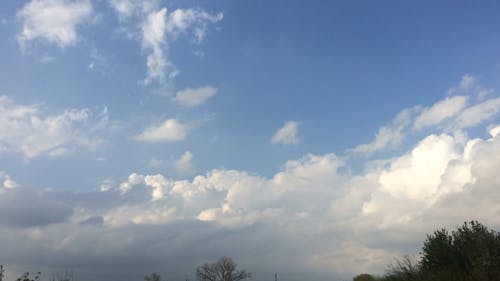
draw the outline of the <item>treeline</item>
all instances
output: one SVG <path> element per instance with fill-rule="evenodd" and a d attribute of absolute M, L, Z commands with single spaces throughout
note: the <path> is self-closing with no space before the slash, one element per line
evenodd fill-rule
<path fill-rule="evenodd" d="M 204 263 L 196 268 L 196 276 L 199 281 L 241 281 L 251 277 L 251 273 L 243 269 L 244 270 L 237 269 L 237 265 L 230 257 L 222 257 L 213 263 Z M 31 274 L 26 272 L 14 281 L 41 281 L 41 273 Z M 52 281 L 73 281 L 73 274 L 66 273 L 62 276 L 58 276 L 50 280 Z M 144 281 L 162 281 L 161 275 L 153 273 L 144 277 Z M 3 281 L 5 271 L 2 265 L 0 265 L 0 281 Z"/>
<path fill-rule="evenodd" d="M 375 276 L 368 274 L 361 274 L 353 278 L 353 281 L 500 281 L 500 235 L 498 231 L 488 229 L 483 225 L 475 220 L 470 222 L 466 222 L 460 227 L 450 232 L 445 229 L 440 229 L 427 236 L 425 241 L 418 261 L 412 261 L 408 256 L 402 259 L 396 260 L 395 264 L 391 265 L 383 276 Z"/>

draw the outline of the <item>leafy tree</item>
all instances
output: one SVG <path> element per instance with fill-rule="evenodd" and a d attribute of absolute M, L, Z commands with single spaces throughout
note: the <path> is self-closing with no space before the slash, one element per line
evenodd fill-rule
<path fill-rule="evenodd" d="M 3 266 L 4 265 L 0 265 L 0 281 L 3 281 L 4 273 L 5 272 Z"/>
<path fill-rule="evenodd" d="M 211 263 L 206 263 L 200 266 L 196 270 L 196 275 L 199 281 L 238 281 L 246 279 L 251 277 L 251 273 L 250 273 L 245 270 L 236 270 L 237 265 L 231 258 L 225 257 L 221 257 L 218 261 Z"/>
<path fill-rule="evenodd" d="M 472 280 L 476 281 L 487 280 L 500 280 L 500 234 L 493 230 L 489 230 L 483 225 L 476 221 L 465 223 L 451 234 L 443 229 L 437 231 L 432 235 L 428 235 L 423 247 L 421 263 L 423 273 L 428 276 L 432 276 L 436 279 L 462 280 L 465 281 Z"/>

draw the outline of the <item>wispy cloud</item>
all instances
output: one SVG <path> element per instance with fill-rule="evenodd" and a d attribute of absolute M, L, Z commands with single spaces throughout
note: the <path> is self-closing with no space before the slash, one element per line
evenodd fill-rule
<path fill-rule="evenodd" d="M 298 145 L 300 141 L 299 132 L 299 130 L 300 122 L 294 121 L 287 121 L 282 128 L 278 129 L 278 130 L 273 136 L 271 139 L 271 143 L 273 144 L 294 145 Z"/>
<path fill-rule="evenodd" d="M 179 159 L 175 161 L 173 166 L 176 172 L 181 175 L 185 175 L 190 174 L 194 172 L 194 166 L 192 162 L 194 155 L 188 150 L 183 153 Z"/>
<path fill-rule="evenodd" d="M 217 22 L 223 19 L 221 14 L 212 15 L 200 9 L 178 9 L 169 14 L 165 8 L 154 10 L 147 13 L 144 20 L 141 25 L 142 31 L 142 42 L 143 48 L 150 52 L 147 56 L 147 67 L 148 71 L 144 82 L 148 84 L 154 81 L 162 83 L 172 79 L 178 75 L 179 71 L 170 60 L 168 53 L 168 47 L 171 42 L 175 40 L 182 34 L 184 34 L 191 30 L 197 44 L 201 43 L 205 37 L 208 24 Z"/>
<path fill-rule="evenodd" d="M 369 143 L 359 145 L 349 151 L 367 156 L 371 155 L 376 152 L 399 147 L 407 135 L 425 130 L 436 131 L 442 130 L 459 134 L 462 130 L 476 126 L 490 120 L 500 112 L 500 98 L 494 96 L 494 90 L 481 87 L 476 77 L 469 75 L 464 75 L 456 88 L 455 86 L 451 89 L 461 89 L 460 95 L 452 95 L 436 102 L 430 106 L 417 106 L 403 110 L 399 115 L 395 117 L 391 124 L 383 126 L 379 129 L 373 141 Z"/>

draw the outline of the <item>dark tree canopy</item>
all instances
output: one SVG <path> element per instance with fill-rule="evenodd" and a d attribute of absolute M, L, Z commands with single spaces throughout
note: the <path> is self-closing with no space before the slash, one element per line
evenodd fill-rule
<path fill-rule="evenodd" d="M 237 270 L 237 265 L 231 258 L 225 257 L 221 257 L 218 261 L 211 263 L 206 263 L 198 267 L 196 271 L 196 275 L 199 281 L 238 281 L 246 279 L 251 277 L 251 273 L 250 273 L 245 270 Z"/>
<path fill-rule="evenodd" d="M 428 235 L 423 247 L 421 265 L 423 273 L 439 276 L 456 280 L 500 280 L 500 234 L 493 230 L 489 230 L 483 225 L 476 221 L 465 223 L 460 227 L 451 233 L 443 229 L 436 231 L 432 235 Z"/>
<path fill-rule="evenodd" d="M 144 277 L 144 281 L 161 281 L 161 277 L 160 275 L 156 273 L 153 273 L 149 275 Z"/>
<path fill-rule="evenodd" d="M 499 232 L 489 229 L 475 220 L 470 222 L 466 222 L 451 233 L 444 229 L 437 230 L 432 234 L 427 236 L 422 249 L 420 261 L 414 262 L 408 257 L 396 261 L 382 277 L 376 277 L 372 280 L 383 281 L 495 281 L 500 280 L 500 236 Z M 359 279 L 362 275 L 357 275 L 353 281 L 360 281 L 366 279 Z M 368 276 L 362 278 L 369 278 Z"/>
<path fill-rule="evenodd" d="M 373 276 L 369 274 L 360 274 L 356 276 L 353 279 L 353 281 L 376 281 L 376 278 Z"/>

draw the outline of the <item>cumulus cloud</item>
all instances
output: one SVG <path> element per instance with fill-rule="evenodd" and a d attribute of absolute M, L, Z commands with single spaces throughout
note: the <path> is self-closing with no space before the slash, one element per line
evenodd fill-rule
<path fill-rule="evenodd" d="M 167 119 L 162 122 L 153 125 L 148 128 L 140 134 L 134 137 L 136 141 L 151 142 L 174 141 L 178 141 L 182 140 L 186 137 L 188 129 L 187 126 L 176 119 Z"/>
<path fill-rule="evenodd" d="M 108 181 L 100 191 L 75 192 L 67 191 L 43 191 L 36 193 L 18 187 L 10 188 L 4 182 L 11 177 L 0 172 L 0 209 L 5 203 L 6 209 L 0 210 L 0 241 L 11 241 L 2 248 L 0 259 L 8 259 L 25 270 L 27 265 L 35 265 L 40 262 L 34 257 L 42 256 L 46 258 L 45 266 L 52 271 L 71 267 L 84 280 L 137 280 L 148 272 L 167 272 L 172 279 L 190 277 L 195 266 L 223 255 L 232 256 L 259 279 L 264 279 L 277 272 L 289 272 L 289 280 L 300 280 L 306 277 L 299 272 L 316 272 L 316 280 L 347 279 L 361 272 L 381 273 L 394 256 L 418 253 L 425 235 L 439 227 L 454 227 L 466 220 L 476 219 L 496 229 L 500 229 L 500 175 L 500 129 L 495 97 L 484 101 L 472 102 L 446 118 L 430 118 L 432 124 L 421 128 L 419 137 L 405 139 L 411 142 L 403 152 L 395 150 L 390 158 L 373 159 L 360 168 L 353 168 L 350 158 L 330 153 L 321 155 L 307 154 L 298 159 L 287 161 L 274 175 L 264 176 L 241 170 L 215 169 L 188 179 L 177 180 L 166 174 L 135 172 L 115 183 Z M 415 122 L 423 112 L 431 112 L 432 106 L 403 110 L 387 127 L 403 135 L 412 133 Z M 475 130 L 488 129 L 489 135 L 471 138 L 466 134 L 458 136 L 450 129 L 465 117 Z M 28 105 L 11 112 L 12 117 L 33 113 Z M 162 131 L 166 120 L 144 132 Z M 164 133 L 150 133 L 151 139 L 163 139 Z M 188 150 L 181 158 L 189 162 L 193 159 Z M 15 220 L 3 213 L 16 209 Z M 26 209 L 12 205 L 26 206 L 30 202 L 37 202 Z M 381 141 L 383 148 L 392 142 Z M 112 271 L 115 267 L 124 268 L 120 272 Z"/>
<path fill-rule="evenodd" d="M 293 121 L 289 121 L 285 123 L 283 127 L 278 130 L 273 136 L 271 139 L 271 143 L 273 144 L 294 145 L 298 145 L 300 141 L 299 133 L 298 131 L 300 124 L 300 122 Z"/>
<path fill-rule="evenodd" d="M 197 88 L 188 88 L 178 91 L 173 99 L 173 101 L 183 106 L 188 107 L 195 107 L 200 105 L 204 103 L 217 94 L 218 89 L 212 86 L 208 85 L 203 87 Z"/>
<path fill-rule="evenodd" d="M 55 157 L 65 155 L 77 149 L 95 150 L 103 145 L 105 141 L 97 135 L 108 127 L 108 118 L 106 109 L 99 111 L 88 109 L 68 109 L 61 113 L 54 115 L 50 115 L 46 113 L 37 105 L 18 105 L 12 100 L 4 96 L 0 96 L 0 152 L 9 152 L 20 153 L 28 159 L 42 155 L 46 155 Z"/>
<path fill-rule="evenodd" d="M 367 164 L 366 169 L 355 173 L 350 172 L 349 164 L 334 154 L 317 155 L 309 154 L 301 158 L 286 162 L 282 169 L 268 178 L 238 170 L 216 169 L 188 180 L 174 180 L 165 175 L 133 173 L 122 182 L 100 191 L 74 194 L 46 191 L 36 197 L 41 203 L 29 210 L 44 219 L 44 225 L 34 226 L 32 221 L 25 219 L 23 224 L 15 225 L 6 217 L 0 217 L 0 238 L 26 241 L 16 245 L 15 251 L 8 248 L 0 254 L 0 258 L 9 255 L 17 260 L 29 262 L 27 257 L 35 251 L 51 258 L 49 266 L 69 266 L 85 272 L 102 272 L 94 280 L 106 279 L 110 263 L 122 266 L 131 265 L 142 274 L 160 269 L 167 270 L 171 276 L 185 277 L 198 264 L 221 255 L 230 255 L 258 276 L 265 276 L 277 270 L 298 264 L 292 271 L 314 271 L 324 276 L 347 278 L 361 271 L 381 272 L 394 256 L 416 253 L 425 234 L 440 226 L 453 227 L 468 219 L 477 219 L 493 227 L 500 227 L 499 216 L 490 215 L 499 212 L 498 195 L 500 160 L 492 155 L 500 155 L 500 125 L 490 128 L 490 137 L 469 139 L 464 143 L 445 133 L 427 135 L 405 152 L 395 157 Z M 124 280 L 134 280 L 135 273 L 131 271 Z M 5 202 L 17 202 L 8 198 L 4 197 Z M 0 192 L 0 201 L 5 194 Z"/>
<path fill-rule="evenodd" d="M 18 12 L 17 16 L 23 23 L 22 31 L 18 36 L 18 42 L 24 48 L 28 42 L 38 39 L 41 39 L 49 43 L 55 44 L 62 48 L 74 45 L 78 40 L 78 35 L 77 28 L 86 22 L 90 21 L 93 15 L 93 8 L 91 2 L 87 0 L 70 1 L 64 0 L 32 0 L 23 6 L 23 8 Z"/>

